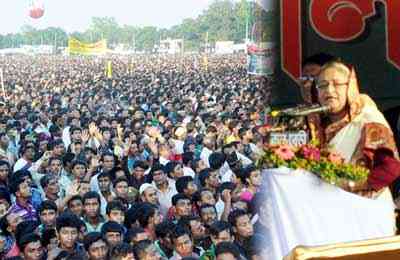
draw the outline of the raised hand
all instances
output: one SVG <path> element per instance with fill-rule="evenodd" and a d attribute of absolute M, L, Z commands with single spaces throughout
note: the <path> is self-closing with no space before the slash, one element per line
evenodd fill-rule
<path fill-rule="evenodd" d="M 81 137 L 83 144 L 87 143 L 88 139 L 89 141 L 90 135 L 89 131 L 85 129 L 85 130 L 82 131 Z"/>

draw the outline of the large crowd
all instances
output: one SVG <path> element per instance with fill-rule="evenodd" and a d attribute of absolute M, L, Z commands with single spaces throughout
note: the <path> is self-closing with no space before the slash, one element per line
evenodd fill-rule
<path fill-rule="evenodd" d="M 245 54 L 210 56 L 206 62 L 199 56 L 70 57 L 56 56 L 5 56 L 0 59 L 4 77 L 0 108 L 0 259 L 127 259 L 264 259 L 267 223 L 262 213 L 262 176 L 255 164 L 262 152 L 266 137 L 266 123 L 265 104 L 269 97 L 269 79 L 247 75 Z M 112 63 L 111 71 L 107 66 L 108 61 Z"/>

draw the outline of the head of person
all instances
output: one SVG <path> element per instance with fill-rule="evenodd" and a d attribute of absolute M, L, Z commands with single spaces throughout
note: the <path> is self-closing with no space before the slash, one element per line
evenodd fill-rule
<path fill-rule="evenodd" d="M 103 237 L 101 233 L 97 232 L 90 232 L 85 236 L 84 241 L 84 247 L 88 255 L 89 259 L 90 260 L 105 260 L 107 259 L 109 247 L 106 241 Z"/>
<path fill-rule="evenodd" d="M 233 239 L 232 229 L 231 225 L 227 222 L 223 221 L 216 221 L 210 225 L 209 230 L 210 236 L 212 241 L 214 245 L 217 245 L 222 242 L 233 242 L 234 238 Z"/>
<path fill-rule="evenodd" d="M 78 140 L 71 143 L 70 148 L 71 153 L 73 153 L 75 155 L 80 155 L 83 149 L 82 142 L 79 140 Z"/>
<path fill-rule="evenodd" d="M 160 223 L 161 223 L 162 218 L 160 213 L 157 207 L 154 205 L 150 203 L 144 203 L 139 209 L 140 213 L 138 216 L 138 221 L 141 227 L 143 227 L 148 229 L 150 228 L 154 230 L 156 225 Z"/>
<path fill-rule="evenodd" d="M 39 215 L 41 223 L 47 228 L 54 228 L 56 223 L 56 219 L 58 214 L 58 209 L 56 203 L 52 201 L 48 200 L 42 202 L 40 207 L 39 210 Z"/>
<path fill-rule="evenodd" d="M 319 74 L 323 65 L 333 60 L 334 60 L 334 56 L 324 53 L 319 53 L 311 56 L 307 58 L 303 61 L 302 68 L 302 75 L 305 77 L 317 77 Z"/>
<path fill-rule="evenodd" d="M 164 166 L 164 170 L 170 178 L 176 180 L 181 177 L 185 175 L 184 174 L 182 166 L 180 163 L 172 161 L 170 161 Z"/>
<path fill-rule="evenodd" d="M 166 249 L 172 251 L 174 248 L 171 235 L 176 225 L 171 221 L 167 220 L 164 220 L 164 221 L 158 224 L 155 229 L 156 236 L 161 246 Z"/>
<path fill-rule="evenodd" d="M 9 212 L 0 219 L 0 223 L 1 233 L 8 236 L 9 235 L 16 235 L 17 225 L 24 221 L 23 220 L 23 219 L 19 213 L 17 213 Z"/>
<path fill-rule="evenodd" d="M 265 236 L 261 234 L 255 233 L 250 239 L 246 240 L 243 246 L 245 249 L 247 256 L 252 260 L 260 260 L 265 259 L 268 254 L 269 249 L 265 242 L 266 241 L 268 241 L 268 237 Z"/>
<path fill-rule="evenodd" d="M 49 199 L 53 199 L 53 197 L 58 197 L 58 192 L 59 194 L 60 188 L 58 182 L 58 178 L 54 175 L 50 174 L 46 174 L 48 175 L 44 175 L 40 180 L 40 183 L 43 190 L 45 194 Z"/>
<path fill-rule="evenodd" d="M 8 138 L 7 133 L 2 131 L 1 133 L 0 131 L 0 146 L 4 147 L 8 147 L 9 143 L 9 136 Z"/>
<path fill-rule="evenodd" d="M 26 145 L 21 146 L 20 150 L 22 157 L 26 159 L 27 161 L 31 161 L 34 160 L 36 152 L 36 150 L 35 146 L 31 143 L 24 144 Z"/>
<path fill-rule="evenodd" d="M 63 143 L 62 139 L 56 139 L 51 143 L 50 147 L 52 151 L 53 156 L 58 157 L 62 157 L 65 152 L 65 147 Z"/>
<path fill-rule="evenodd" d="M 178 219 L 185 216 L 190 216 L 191 214 L 192 205 L 191 202 L 190 198 L 183 194 L 177 193 L 179 194 L 175 194 L 172 198 L 172 203 L 175 209 L 175 217 Z"/>
<path fill-rule="evenodd" d="M 44 252 L 44 250 L 42 246 L 41 239 L 39 235 L 32 233 L 28 234 L 26 234 L 22 235 L 20 239 L 17 242 L 18 247 L 23 257 L 23 259 L 28 260 L 41 260 L 43 256 Z"/>
<path fill-rule="evenodd" d="M 216 259 L 219 260 L 238 260 L 242 259 L 238 247 L 232 242 L 220 242 L 216 247 L 215 253 L 216 255 Z"/>
<path fill-rule="evenodd" d="M 103 193 L 111 192 L 111 177 L 109 173 L 110 172 L 104 171 L 98 175 L 98 183 L 100 191 Z"/>
<path fill-rule="evenodd" d="M 119 167 L 115 167 L 111 170 L 110 175 L 113 176 L 113 179 L 126 178 L 127 178 L 127 175 L 123 168 Z"/>
<path fill-rule="evenodd" d="M 224 153 L 220 152 L 214 152 L 210 155 L 209 160 L 209 162 L 210 168 L 214 170 L 218 170 L 222 167 L 226 160 L 226 156 Z"/>
<path fill-rule="evenodd" d="M 74 214 L 79 217 L 82 217 L 83 213 L 83 199 L 80 195 L 76 195 L 72 197 L 71 197 L 69 201 L 67 203 L 67 208 Z"/>
<path fill-rule="evenodd" d="M 216 194 L 214 193 L 210 189 L 204 188 L 195 193 L 193 197 L 193 199 L 196 203 L 196 205 L 198 208 L 206 204 L 211 205 L 215 205 L 216 203 Z"/>
<path fill-rule="evenodd" d="M 195 159 L 193 163 L 193 167 L 195 172 L 198 173 L 202 170 L 207 168 L 207 166 L 205 162 L 201 159 Z"/>
<path fill-rule="evenodd" d="M 31 186 L 30 188 L 29 182 L 22 178 L 16 178 L 18 179 L 14 179 L 10 184 L 11 187 L 10 188 L 11 192 L 14 194 L 17 200 L 28 200 L 32 195 Z"/>
<path fill-rule="evenodd" d="M 109 255 L 110 255 L 110 259 L 117 260 L 135 260 L 135 258 L 133 246 L 127 243 L 120 243 L 115 246 L 111 248 Z"/>
<path fill-rule="evenodd" d="M 305 59 L 302 65 L 302 76 L 300 79 L 300 83 L 302 87 L 311 91 L 311 96 L 308 98 L 311 98 L 310 102 L 314 103 L 318 101 L 318 95 L 317 91 L 315 87 L 315 83 L 317 78 L 320 73 L 322 66 L 327 63 L 334 60 L 334 56 L 324 53 L 319 53 L 309 57 Z M 305 94 L 303 93 L 304 98 Z"/>
<path fill-rule="evenodd" d="M 166 170 L 166 167 L 164 167 L 160 164 L 157 163 L 152 166 L 150 174 L 156 186 L 160 186 L 168 182 L 168 178 Z"/>
<path fill-rule="evenodd" d="M 145 202 L 150 203 L 154 205 L 158 205 L 159 204 L 159 200 L 157 190 L 155 186 L 154 188 L 154 185 L 147 183 L 145 183 L 141 185 L 139 191 L 140 197 L 142 202 Z"/>
<path fill-rule="evenodd" d="M 214 205 L 205 204 L 201 206 L 199 210 L 199 214 L 203 223 L 208 227 L 217 220 L 218 220 L 218 216 L 216 208 Z"/>
<path fill-rule="evenodd" d="M 255 187 L 257 188 L 261 186 L 262 182 L 261 172 L 253 165 L 249 165 L 244 167 L 241 169 L 242 174 L 240 174 L 240 177 L 243 183 L 244 183 L 248 186 Z"/>
<path fill-rule="evenodd" d="M 11 203 L 11 197 L 9 192 L 6 188 L 0 187 L 0 217 L 2 217 L 7 214 L 9 207 L 10 209 Z"/>
<path fill-rule="evenodd" d="M 150 240 L 145 240 L 138 242 L 134 247 L 134 249 L 135 255 L 137 259 L 146 260 L 158 260 L 161 258 L 156 247 L 155 246 Z"/>
<path fill-rule="evenodd" d="M 204 226 L 200 217 L 196 216 L 187 216 L 189 217 L 184 217 L 179 220 L 178 225 L 181 225 L 185 227 L 189 230 L 190 230 L 192 238 L 196 241 L 197 240 L 201 240 L 206 238 L 206 230 Z"/>
<path fill-rule="evenodd" d="M 174 230 L 172 234 L 172 239 L 174 246 L 174 250 L 182 257 L 187 257 L 192 256 L 193 250 L 193 244 L 191 235 L 189 230 L 182 226 L 178 225 L 177 225 Z"/>
<path fill-rule="evenodd" d="M 111 153 L 105 152 L 107 153 L 103 153 L 101 157 L 101 164 L 104 171 L 110 171 L 114 168 L 115 164 L 115 156 Z"/>
<path fill-rule="evenodd" d="M 82 198 L 87 192 L 91 191 L 90 182 L 91 181 L 85 180 L 81 180 L 79 184 L 79 194 Z"/>
<path fill-rule="evenodd" d="M 253 138 L 254 137 L 252 129 L 247 127 L 243 127 L 239 129 L 239 136 L 241 139 L 242 140 L 251 141 Z"/>
<path fill-rule="evenodd" d="M 133 246 L 134 246 L 141 241 L 150 239 L 148 233 L 141 227 L 136 227 L 129 229 L 125 239 L 125 241 Z"/>
<path fill-rule="evenodd" d="M 109 221 L 113 221 L 121 225 L 123 225 L 125 220 L 125 216 L 126 208 L 122 203 L 121 201 L 117 200 L 113 200 L 107 204 L 106 211 L 107 218 Z"/>
<path fill-rule="evenodd" d="M 59 174 L 61 172 L 63 164 L 62 161 L 63 160 L 59 157 L 51 157 L 49 160 L 49 172 L 53 174 Z"/>
<path fill-rule="evenodd" d="M 10 164 L 5 160 L 0 160 L 0 182 L 3 183 L 7 183 L 10 171 Z"/>
<path fill-rule="evenodd" d="M 241 209 L 235 209 L 230 213 L 228 218 L 229 222 L 233 228 L 233 232 L 235 236 L 235 238 L 240 240 L 250 238 L 254 233 L 253 225 L 247 212 Z"/>
<path fill-rule="evenodd" d="M 143 161 L 136 161 L 133 167 L 133 176 L 136 180 L 141 181 L 143 181 L 145 176 L 145 172 L 148 168 L 147 164 Z"/>
<path fill-rule="evenodd" d="M 65 212 L 58 216 L 56 220 L 56 226 L 57 236 L 59 243 L 59 247 L 62 249 L 69 251 L 74 250 L 77 243 L 81 225 L 81 221 L 80 220 L 76 215 L 69 213 Z"/>
<path fill-rule="evenodd" d="M 180 193 L 184 194 L 189 197 L 191 198 L 196 191 L 197 191 L 197 187 L 192 177 L 190 176 L 183 176 L 177 179 L 175 184 L 177 192 Z"/>
<path fill-rule="evenodd" d="M 116 222 L 112 221 L 108 221 L 102 225 L 101 232 L 101 233 L 106 240 L 108 244 L 112 247 L 122 242 L 123 241 L 123 237 L 124 231 L 123 226 Z"/>
<path fill-rule="evenodd" d="M 335 61 L 325 64 L 322 68 L 316 84 L 318 92 L 318 99 L 321 105 L 330 107 L 329 116 L 339 115 L 348 113 L 352 117 L 360 113 L 362 106 L 355 73 L 353 69 L 350 68 L 342 62 Z"/>
<path fill-rule="evenodd" d="M 82 129 L 79 127 L 74 126 L 70 128 L 70 132 L 71 140 L 74 141 L 80 141 L 81 139 Z"/>
<path fill-rule="evenodd" d="M 51 229 L 44 229 L 42 233 L 41 238 L 42 246 L 49 251 L 55 248 L 57 248 L 58 244 L 57 234 L 55 229 L 53 228 L 49 228 Z"/>
<path fill-rule="evenodd" d="M 85 194 L 83 198 L 83 201 L 84 215 L 89 218 L 96 218 L 100 215 L 101 203 L 101 199 L 99 194 L 93 191 L 90 191 Z"/>
<path fill-rule="evenodd" d="M 128 198 L 128 190 L 129 186 L 128 181 L 125 177 L 120 177 L 116 179 L 113 184 L 114 190 L 115 193 L 117 197 L 126 198 L 124 199 Z"/>
<path fill-rule="evenodd" d="M 72 176 L 77 180 L 81 180 L 85 177 L 87 169 L 86 163 L 84 161 L 80 160 L 74 160 L 72 163 L 71 168 Z"/>
<path fill-rule="evenodd" d="M 199 176 L 200 184 L 201 184 L 203 188 L 216 189 L 219 187 L 220 183 L 218 175 L 218 171 L 213 170 L 209 168 L 203 169 L 205 170 L 200 171 Z"/>
<path fill-rule="evenodd" d="M 258 221 L 265 224 L 268 220 L 268 214 L 267 203 L 265 203 L 267 196 L 265 191 L 260 191 L 255 194 L 253 198 L 249 204 L 249 208 L 251 212 L 252 215 L 258 215 Z"/>
<path fill-rule="evenodd" d="M 192 152 L 186 152 L 182 154 L 182 162 L 184 166 L 186 166 L 190 167 L 190 166 L 194 159 L 194 153 Z"/>

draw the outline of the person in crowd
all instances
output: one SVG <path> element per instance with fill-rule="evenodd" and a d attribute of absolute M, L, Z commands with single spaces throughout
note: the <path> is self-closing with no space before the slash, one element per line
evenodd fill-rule
<path fill-rule="evenodd" d="M 190 235 L 190 231 L 185 228 L 185 227 L 178 225 L 177 225 L 174 230 L 172 234 L 172 239 L 174 246 L 174 253 L 172 257 L 170 259 L 172 260 L 181 259 L 185 257 L 198 257 L 198 255 L 194 252 L 194 248 L 192 238 Z"/>
<path fill-rule="evenodd" d="M 173 231 L 175 227 L 175 225 L 172 221 L 166 220 L 165 220 L 157 225 L 155 231 L 157 239 L 155 242 L 155 245 L 161 257 L 168 258 L 168 259 L 172 257 L 174 249 L 171 236 Z"/>
<path fill-rule="evenodd" d="M 30 201 L 32 194 L 30 186 L 28 182 L 25 179 L 20 178 L 13 180 L 10 186 L 11 191 L 14 195 L 16 199 L 16 203 L 11 206 L 8 212 L 16 213 L 22 217 L 24 221 L 33 220 L 37 220 L 37 211 L 33 206 Z"/>
<path fill-rule="evenodd" d="M 106 240 L 103 237 L 101 233 L 97 232 L 90 232 L 85 236 L 84 243 L 84 247 L 88 255 L 89 259 L 90 260 L 107 260 L 108 255 L 109 247 Z"/>
<path fill-rule="evenodd" d="M 232 229 L 231 225 L 227 222 L 223 221 L 215 221 L 209 228 L 209 232 L 212 243 L 211 247 L 205 252 L 201 255 L 201 260 L 215 260 L 216 258 L 216 254 L 215 250 L 217 245 L 222 242 L 233 242 L 234 238 L 232 233 Z"/>
<path fill-rule="evenodd" d="M 215 251 L 216 253 L 216 259 L 219 260 L 240 260 L 244 259 L 241 255 L 239 250 L 235 244 L 231 242 L 222 242 L 218 244 Z"/>
<path fill-rule="evenodd" d="M 83 246 L 79 242 L 79 235 L 81 228 L 81 220 L 76 216 L 70 213 L 65 212 L 58 216 L 56 220 L 56 226 L 58 245 L 54 250 L 60 249 L 69 252 L 69 253 L 76 252 L 80 253 L 81 256 L 86 255 Z"/>
<path fill-rule="evenodd" d="M 124 225 L 126 208 L 125 207 L 120 201 L 116 200 L 112 201 L 107 204 L 106 213 L 106 214 L 108 221 L 112 221 L 117 223 L 123 226 L 124 230 L 124 233 L 126 233 L 126 228 Z"/>
<path fill-rule="evenodd" d="M 101 202 L 100 195 L 93 191 L 89 191 L 91 192 L 86 193 L 83 198 L 83 212 L 84 210 L 83 219 L 87 227 L 88 232 L 100 232 L 101 230 L 102 225 L 104 224 L 105 220 L 103 216 L 100 211 L 101 207 Z"/>
<path fill-rule="evenodd" d="M 43 201 L 41 206 L 38 212 L 39 213 L 39 217 L 41 224 L 39 228 L 41 235 L 45 229 L 54 229 L 56 225 L 56 219 L 58 215 L 58 208 L 54 201 L 49 200 L 47 201 Z"/>
<path fill-rule="evenodd" d="M 149 240 L 145 240 L 138 242 L 138 243 L 134 248 L 135 255 L 137 259 L 154 260 L 158 260 L 160 259 L 160 255 L 159 255 L 157 250 L 153 243 Z"/>
<path fill-rule="evenodd" d="M 109 255 L 109 259 L 122 260 L 135 260 L 134 250 L 132 246 L 130 244 L 124 243 L 120 243 L 110 249 Z"/>
<path fill-rule="evenodd" d="M 4 242 L 4 250 L 0 252 L 0 258 L 22 256 L 26 259 L 195 259 L 209 249 L 217 259 L 216 248 L 220 241 L 233 241 L 233 234 L 228 239 L 227 230 L 213 231 L 213 224 L 227 219 L 230 212 L 245 204 L 230 183 L 236 181 L 237 168 L 250 158 L 255 164 L 257 148 L 263 147 L 264 137 L 257 130 L 263 123 L 263 98 L 267 94 L 259 79 L 247 75 L 244 56 L 234 54 L 220 58 L 210 56 L 210 72 L 193 67 L 193 56 L 161 58 L 162 67 L 154 66 L 154 56 L 143 57 L 142 69 L 131 67 L 129 74 L 124 68 L 124 60 L 117 56 L 111 57 L 115 71 L 112 81 L 101 75 L 104 68 L 91 57 L 44 57 L 5 56 L 0 63 L 13 66 L 5 66 L 5 90 L 7 99 L 0 102 L 0 240 Z M 242 237 L 245 232 L 235 225 L 241 236 L 235 234 L 235 240 L 244 248 L 249 247 L 250 256 L 258 256 L 258 251 Z M 244 182 L 240 190 L 258 191 Z M 258 213 L 252 212 L 256 224 L 263 223 Z"/>
<path fill-rule="evenodd" d="M 105 239 L 108 245 L 112 248 L 117 245 L 121 243 L 124 239 L 124 230 L 122 226 L 116 222 L 110 221 L 104 223 L 101 229 L 101 233 L 102 235 Z"/>
<path fill-rule="evenodd" d="M 253 236 L 254 232 L 253 224 L 251 223 L 250 218 L 246 211 L 239 209 L 235 209 L 237 210 L 232 211 L 229 216 L 229 223 L 231 224 L 233 232 L 235 238 L 234 243 L 240 251 L 240 254 L 243 256 L 248 257 L 246 249 L 247 241 Z"/>
<path fill-rule="evenodd" d="M 17 241 L 18 247 L 24 260 L 41 260 L 44 255 L 45 255 L 45 251 L 43 249 L 41 241 L 41 237 L 39 235 L 31 233 L 32 234 L 25 234 Z"/>

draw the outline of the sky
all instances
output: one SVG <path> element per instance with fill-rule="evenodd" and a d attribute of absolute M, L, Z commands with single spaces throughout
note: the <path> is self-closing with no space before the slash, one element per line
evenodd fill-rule
<path fill-rule="evenodd" d="M 29 17 L 29 8 L 31 0 L 1 0 L 2 4 L 0 10 L 0 34 L 14 33 L 19 31 L 23 25 L 31 25 L 37 28 L 44 28 L 52 26 L 60 27 L 69 32 L 86 30 L 89 26 L 91 18 L 95 16 L 100 17 L 108 16 L 116 18 L 117 22 L 121 25 L 127 24 L 131 25 L 142 26 L 150 25 L 164 28 L 168 28 L 179 23 L 186 18 L 196 18 L 213 0 L 39 0 L 44 2 L 45 9 L 45 13 L 43 17 L 36 20 Z"/>

